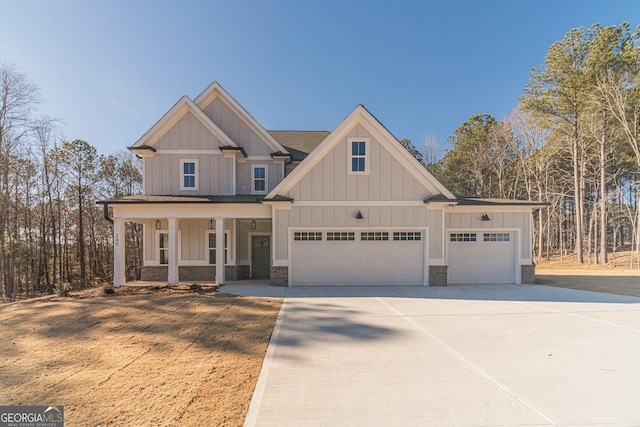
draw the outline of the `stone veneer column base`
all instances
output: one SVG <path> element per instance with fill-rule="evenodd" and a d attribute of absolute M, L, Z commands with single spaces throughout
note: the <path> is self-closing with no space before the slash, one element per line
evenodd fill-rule
<path fill-rule="evenodd" d="M 200 281 L 210 283 L 215 283 L 215 271 L 216 267 L 211 265 L 203 266 L 179 266 L 179 281 L 183 282 L 186 281 L 195 282 Z M 168 270 L 168 266 L 145 266 L 141 267 L 141 281 L 150 281 L 167 282 Z M 232 281 L 238 280 L 239 270 L 239 266 L 225 266 L 225 281 Z"/>
<path fill-rule="evenodd" d="M 521 265 L 521 284 L 535 284 L 535 265 Z"/>
<path fill-rule="evenodd" d="M 447 286 L 447 278 L 448 266 L 437 266 L 433 265 L 429 267 L 429 286 Z"/>
<path fill-rule="evenodd" d="M 274 285 L 281 285 L 288 286 L 288 266 L 270 266 L 270 276 L 271 280 Z"/>

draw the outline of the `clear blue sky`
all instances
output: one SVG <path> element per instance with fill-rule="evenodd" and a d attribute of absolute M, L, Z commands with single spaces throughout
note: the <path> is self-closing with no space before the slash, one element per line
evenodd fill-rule
<path fill-rule="evenodd" d="M 224 1 L 95 0 L 89 1 L 1 0 L 2 19 L 0 27 L 0 61 L 14 64 L 41 88 L 44 101 L 41 112 L 63 120 L 62 131 L 67 139 L 86 139 L 105 155 L 131 145 L 185 94 L 193 99 L 216 80 L 267 129 L 331 130 L 361 102 L 399 139 L 407 137 L 419 147 L 426 135 L 433 135 L 444 145 L 453 131 L 473 114 L 487 113 L 501 119 L 515 106 L 529 78 L 530 69 L 541 64 L 549 46 L 574 27 L 598 23 L 604 26 L 628 22 L 635 27 L 640 21 L 640 1 L 613 0 L 445 1 L 304 1 Z"/>

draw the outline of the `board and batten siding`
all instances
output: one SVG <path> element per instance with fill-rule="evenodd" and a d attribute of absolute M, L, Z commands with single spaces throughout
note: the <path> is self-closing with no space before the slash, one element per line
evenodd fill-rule
<path fill-rule="evenodd" d="M 221 154 L 156 154 L 155 156 L 145 158 L 145 195 L 179 195 L 183 196 L 194 195 L 233 195 L 233 158 L 226 158 Z M 198 160 L 198 190 L 180 190 L 181 179 L 180 160 Z"/>
<path fill-rule="evenodd" d="M 289 210 L 275 210 L 275 224 L 276 228 L 274 238 L 276 242 L 274 259 L 288 259 L 288 227 L 319 228 L 331 227 L 355 229 L 365 227 L 384 228 L 390 230 L 400 227 L 429 227 L 429 259 L 443 259 L 442 246 L 442 210 L 428 210 L 422 206 L 294 206 Z M 362 214 L 364 219 L 358 220 L 354 217 L 359 210 Z"/>
<path fill-rule="evenodd" d="M 158 150 L 168 149 L 175 150 L 179 149 L 186 150 L 212 150 L 217 149 L 222 145 L 220 140 L 206 127 L 190 111 L 183 115 L 164 135 L 163 134 L 153 146 Z"/>
<path fill-rule="evenodd" d="M 445 218 L 445 227 L 448 229 L 485 229 L 490 232 L 493 229 L 518 229 L 520 232 L 520 247 L 521 259 L 527 259 L 531 258 L 531 245 L 530 224 L 531 214 L 528 212 L 488 212 L 491 221 L 482 221 L 483 210 L 477 212 L 462 212 L 446 213 Z"/>
<path fill-rule="evenodd" d="M 231 109 L 220 97 L 216 97 L 212 102 L 203 109 L 203 112 L 227 135 L 239 146 L 244 148 L 249 156 L 269 156 L 272 151 L 263 139 L 236 114 Z"/>
<path fill-rule="evenodd" d="M 359 124 L 353 127 L 346 137 L 341 141 L 329 152 L 291 189 L 287 195 L 297 201 L 420 201 L 432 195 L 426 188 L 367 131 L 365 127 Z M 369 174 L 349 174 L 350 151 L 348 142 L 350 137 L 357 137 L 368 138 Z"/>

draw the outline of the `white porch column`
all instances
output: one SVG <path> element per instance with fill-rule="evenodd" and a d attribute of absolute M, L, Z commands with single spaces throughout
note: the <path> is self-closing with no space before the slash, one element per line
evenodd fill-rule
<path fill-rule="evenodd" d="M 168 284 L 179 284 L 178 253 L 178 219 L 174 218 L 168 218 L 168 240 L 169 238 L 168 247 Z"/>
<path fill-rule="evenodd" d="M 126 281 L 125 272 L 125 220 L 122 218 L 113 218 L 113 248 L 114 252 L 113 263 L 113 286 L 124 286 Z"/>
<path fill-rule="evenodd" d="M 215 218 L 216 222 L 216 275 L 215 280 L 216 284 L 223 284 L 225 280 L 224 249 L 225 248 L 224 241 L 225 237 L 224 230 L 224 218 Z"/>

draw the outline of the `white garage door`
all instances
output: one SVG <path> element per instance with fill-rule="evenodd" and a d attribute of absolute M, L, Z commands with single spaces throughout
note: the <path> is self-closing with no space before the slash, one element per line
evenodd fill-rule
<path fill-rule="evenodd" d="M 492 232 L 453 232 L 448 235 L 448 283 L 453 284 L 498 283 L 515 283 L 515 243 L 514 233 L 490 231 Z"/>
<path fill-rule="evenodd" d="M 424 285 L 424 260 L 425 232 L 420 230 L 412 231 L 370 231 L 366 230 L 330 231 L 293 231 L 291 249 L 292 286 L 389 285 Z"/>

